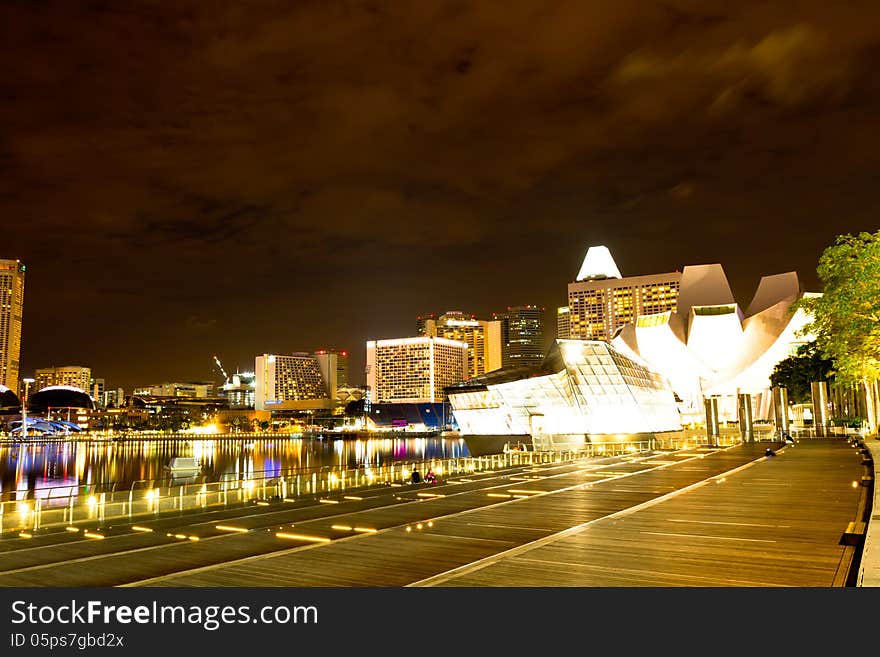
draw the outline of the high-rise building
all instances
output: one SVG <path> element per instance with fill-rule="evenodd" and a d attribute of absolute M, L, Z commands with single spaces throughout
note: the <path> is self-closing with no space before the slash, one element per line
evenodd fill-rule
<path fill-rule="evenodd" d="M 476 376 L 502 368 L 501 322 L 497 320 L 488 321 L 476 319 L 474 315 L 468 315 L 459 311 L 448 311 L 437 318 L 433 315 L 417 318 L 417 326 L 422 336 L 437 337 L 468 343 L 469 376 Z"/>
<path fill-rule="evenodd" d="M 640 316 L 676 310 L 681 276 L 681 271 L 629 277 L 622 277 L 608 249 L 603 246 L 592 246 L 588 250 L 576 280 L 568 285 L 569 337 L 573 339 L 611 340 L 620 327 L 632 322 Z"/>
<path fill-rule="evenodd" d="M 105 379 L 92 377 L 90 381 L 90 394 L 97 405 L 104 406 Z"/>
<path fill-rule="evenodd" d="M 312 353 L 299 352 L 291 354 L 265 354 L 255 357 L 255 410 L 307 410 L 330 409 L 335 405 L 337 382 L 337 353 Z"/>
<path fill-rule="evenodd" d="M 335 384 L 337 388 L 348 386 L 348 363 L 349 355 L 347 351 L 332 349 L 323 349 L 314 353 L 317 358 L 326 355 L 335 355 Z M 325 381 L 330 379 L 325 374 Z"/>
<path fill-rule="evenodd" d="M 500 337 L 502 353 L 502 367 L 506 368 L 527 366 L 532 367 L 540 365 L 544 358 L 543 342 L 544 336 L 544 308 L 536 305 L 508 307 L 506 311 L 492 314 L 494 319 L 500 322 Z"/>
<path fill-rule="evenodd" d="M 38 391 L 50 386 L 67 386 L 77 388 L 91 395 L 91 370 L 87 367 L 71 365 L 67 366 L 43 368 L 38 368 L 35 373 L 35 379 L 34 390 Z"/>
<path fill-rule="evenodd" d="M 124 390 L 121 388 L 112 388 L 108 389 L 105 389 L 103 394 L 102 405 L 106 408 L 118 408 L 122 406 L 125 400 Z"/>
<path fill-rule="evenodd" d="M 567 306 L 557 308 L 557 339 L 569 339 L 570 335 L 570 308 Z"/>
<path fill-rule="evenodd" d="M 437 320 L 437 315 L 431 312 L 430 314 L 418 315 L 416 322 L 417 336 L 425 336 L 429 335 L 429 322 L 433 322 Z"/>
<path fill-rule="evenodd" d="M 23 309 L 24 289 L 26 266 L 18 260 L 8 260 L 0 259 L 0 385 L 13 390 L 18 390 Z"/>
<path fill-rule="evenodd" d="M 371 402 L 442 402 L 445 398 L 444 388 L 467 379 L 468 369 L 468 343 L 428 336 L 370 341 L 366 342 L 366 374 L 368 394 Z"/>

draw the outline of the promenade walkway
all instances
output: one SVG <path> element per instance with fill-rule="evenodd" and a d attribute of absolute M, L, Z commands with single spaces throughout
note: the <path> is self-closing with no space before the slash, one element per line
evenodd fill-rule
<path fill-rule="evenodd" d="M 82 532 L 57 531 L 28 541 L 0 540 L 0 586 L 526 586 L 751 586 L 828 587 L 846 585 L 855 548 L 839 544 L 842 534 L 858 515 L 865 496 L 863 455 L 843 438 L 802 440 L 790 448 L 761 442 L 722 448 L 708 447 L 490 471 L 476 476 L 456 476 L 438 485 L 376 487 L 327 499 L 210 510 L 100 528 L 103 539 L 90 541 Z M 765 457 L 767 446 L 778 448 L 775 457 Z"/>

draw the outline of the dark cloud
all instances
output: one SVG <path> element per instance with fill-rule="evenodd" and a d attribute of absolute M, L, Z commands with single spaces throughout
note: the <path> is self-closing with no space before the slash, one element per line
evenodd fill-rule
<path fill-rule="evenodd" d="M 334 345 L 353 351 L 357 373 L 365 339 L 411 333 L 415 313 L 457 308 L 483 314 L 516 302 L 559 306 L 587 245 L 608 243 L 625 274 L 667 270 L 697 262 L 723 262 L 737 293 L 747 298 L 761 274 L 798 269 L 815 288 L 815 259 L 836 233 L 876 229 L 880 89 L 874 73 L 880 58 L 880 10 L 871 2 L 728 3 L 708 1 L 635 2 L 302 2 L 246 1 L 220 6 L 193 1 L 75 2 L 5 2 L 0 9 L 0 196 L 5 231 L 0 257 L 21 257 L 29 266 L 23 361 L 26 370 L 66 359 L 85 363 L 124 386 L 164 378 L 209 376 L 214 352 L 231 368 L 266 350 L 301 350 Z M 51 327 L 61 306 L 68 321 L 65 333 Z"/>

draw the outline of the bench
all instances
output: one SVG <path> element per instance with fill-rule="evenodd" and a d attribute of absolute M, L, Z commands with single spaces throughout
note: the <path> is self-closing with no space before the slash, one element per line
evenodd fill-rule
<path fill-rule="evenodd" d="M 856 546 L 863 545 L 867 528 L 867 523 L 859 521 L 848 522 L 847 530 L 843 533 L 838 545 Z"/>

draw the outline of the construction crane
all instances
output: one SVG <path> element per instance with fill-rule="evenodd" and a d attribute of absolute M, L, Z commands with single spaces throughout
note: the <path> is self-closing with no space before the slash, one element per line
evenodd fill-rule
<path fill-rule="evenodd" d="M 220 370 L 224 377 L 224 383 L 229 383 L 229 377 L 222 365 L 218 357 L 214 354 L 213 358 L 216 364 Z"/>

